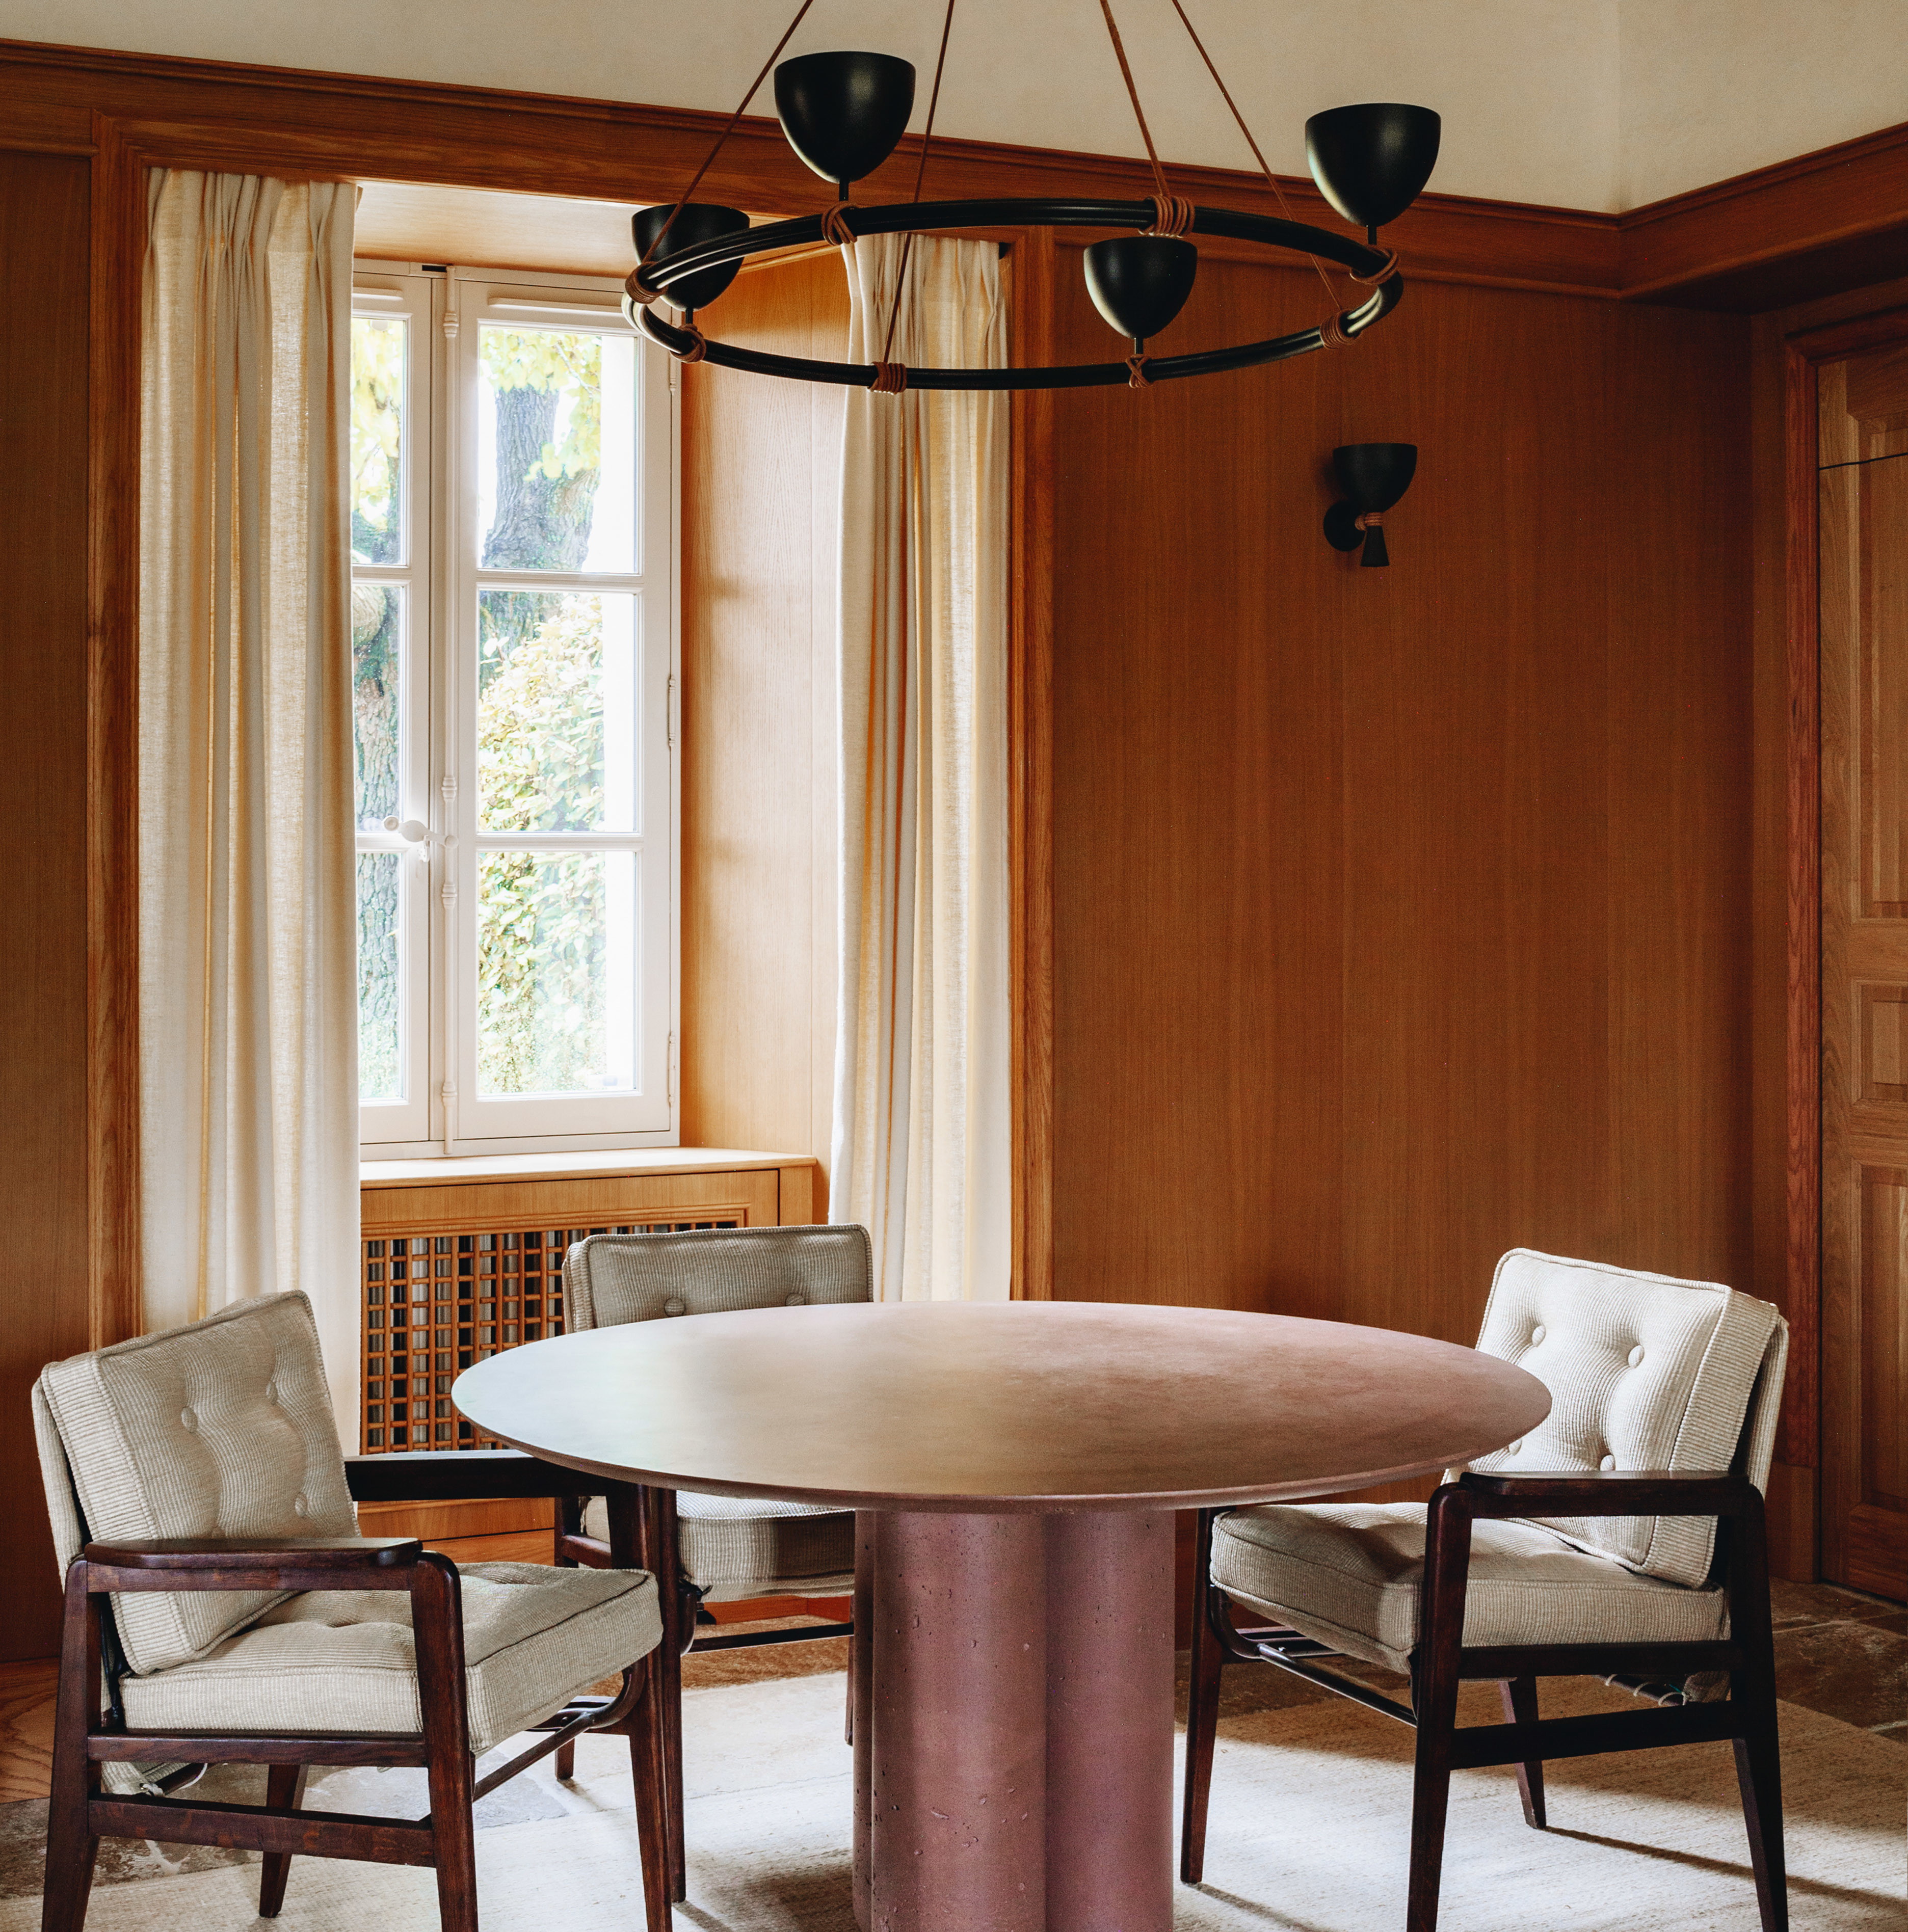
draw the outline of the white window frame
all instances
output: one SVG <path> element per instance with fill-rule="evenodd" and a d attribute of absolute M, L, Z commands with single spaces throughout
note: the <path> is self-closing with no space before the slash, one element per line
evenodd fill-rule
<path fill-rule="evenodd" d="M 408 934 L 425 932 L 423 962 L 400 951 L 410 1028 L 407 1099 L 361 1107 L 362 1144 L 375 1158 L 679 1144 L 680 775 L 675 707 L 680 684 L 680 422 L 672 361 L 639 338 L 635 356 L 639 408 L 638 569 L 627 575 L 482 571 L 477 564 L 479 332 L 485 322 L 606 324 L 622 332 L 620 284 L 603 279 L 358 263 L 354 308 L 414 316 L 405 484 L 415 496 L 413 552 L 405 568 L 358 568 L 357 576 L 406 584 L 411 639 L 407 717 L 420 724 L 402 740 L 400 818 L 423 823 L 429 836 L 411 848 L 396 833 L 361 833 L 359 850 L 411 850 L 403 902 Z M 635 1093 L 482 1099 L 476 1081 L 476 875 L 480 854 L 498 848 L 639 850 L 645 997 L 639 1016 Z M 480 834 L 476 769 L 478 593 L 491 588 L 599 590 L 639 598 L 639 829 L 628 835 Z"/>

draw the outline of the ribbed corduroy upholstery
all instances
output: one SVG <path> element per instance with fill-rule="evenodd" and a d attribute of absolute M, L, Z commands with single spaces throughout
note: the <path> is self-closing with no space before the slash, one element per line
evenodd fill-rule
<path fill-rule="evenodd" d="M 872 1254 L 867 1231 L 856 1226 L 795 1226 L 668 1234 L 591 1236 L 570 1248 L 563 1268 L 566 1320 L 571 1330 L 713 1312 L 872 1300 Z M 834 1595 L 852 1588 L 854 1558 L 854 1514 L 795 1503 L 678 1492 L 678 1548 L 684 1575 L 711 1600 L 739 1600 L 777 1595 Z M 607 1511 L 599 1499 L 585 1510 L 585 1533 L 607 1540 Z"/>
<path fill-rule="evenodd" d="M 1715 1283 L 1687 1281 L 1515 1250 L 1499 1262 L 1477 1345 L 1480 1352 L 1516 1364 L 1543 1382 L 1554 1398 L 1549 1416 L 1526 1438 L 1470 1466 L 1504 1474 L 1595 1468 L 1727 1471 L 1744 1448 L 1746 1469 L 1759 1487 L 1765 1484 L 1786 1351 L 1786 1329 L 1773 1306 Z M 1548 1525 L 1579 1547 L 1602 1552 L 1647 1574 L 1693 1586 L 1707 1580 L 1715 1542 L 1712 1518 L 1558 1519 Z M 1767 1393 L 1751 1408 L 1760 1376 Z"/>
<path fill-rule="evenodd" d="M 1352 1654 L 1405 1672 L 1419 1639 L 1419 1606 L 1424 1564 L 1426 1513 L 1422 1504 L 1270 1506 L 1234 1513 L 1213 1540 L 1212 1580 L 1251 1607 Z M 1578 1550 L 1533 1522 L 1481 1520 L 1474 1524 L 1464 1630 L 1468 1646 L 1710 1640 L 1725 1634 L 1725 1611 L 1720 1589 L 1692 1589 L 1639 1574 L 1603 1556 Z"/>
<path fill-rule="evenodd" d="M 1517 1250 L 1500 1262 L 1477 1347 L 1535 1374 L 1553 1394 L 1552 1414 L 1531 1436 L 1471 1466 L 1513 1475 L 1609 1468 L 1708 1472 L 1738 1468 L 1765 1486 L 1786 1364 L 1788 1330 L 1774 1307 L 1714 1283 L 1685 1282 Z M 1651 1517 L 1474 1522 L 1464 1629 L 1467 1645 L 1703 1641 L 1727 1633 L 1721 1592 L 1707 1587 L 1716 1538 L 1714 1519 Z M 1417 1641 L 1426 1522 L 1423 1505 L 1266 1505 L 1229 1513 L 1215 1523 L 1211 1576 L 1218 1586 L 1255 1610 L 1346 1652 L 1404 1670 Z"/>
<path fill-rule="evenodd" d="M 354 1535 L 357 1529 L 308 1303 L 293 1293 L 240 1302 L 203 1322 L 47 1366 L 33 1390 L 35 1438 L 62 1574 L 87 1541 Z M 119 1684 L 128 1723 L 137 1729 L 415 1733 L 420 1724 L 410 1600 L 403 1592 L 136 1592 L 114 1598 L 115 1621 L 130 1670 Z M 655 1580 L 647 1573 L 476 1564 L 460 1572 L 470 1736 L 479 1752 L 639 1660 L 661 1640 Z M 103 1768 L 109 1790 L 136 1790 L 153 1768 L 113 1763 Z"/>
<path fill-rule="evenodd" d="M 570 1247 L 564 1265 L 565 1318 L 571 1330 L 687 1315 L 828 1303 L 864 1302 L 873 1299 L 871 1247 L 866 1230 L 855 1226 L 794 1226 L 590 1237 Z"/>
<path fill-rule="evenodd" d="M 678 1546 L 684 1574 L 711 1601 L 732 1601 L 782 1594 L 828 1596 L 846 1594 L 853 1585 L 855 1522 L 854 1514 L 822 1506 L 678 1492 Z M 584 1533 L 606 1541 L 609 1534 L 606 1504 L 594 1498 L 585 1510 Z"/>
<path fill-rule="evenodd" d="M 159 1673 L 125 1679 L 121 1689 L 128 1724 L 139 1729 L 225 1729 L 252 1732 L 327 1730 L 366 1735 L 415 1734 L 422 1726 L 409 1597 L 400 1592 L 322 1592 L 287 1598 L 200 1659 Z M 645 1571 L 557 1569 L 541 1565 L 498 1563 L 467 1565 L 459 1570 L 471 1748 L 479 1754 L 561 1707 L 569 1699 L 645 1656 L 661 1639 L 661 1623 L 654 1579 Z"/>
<path fill-rule="evenodd" d="M 45 1411 L 40 1442 L 42 1471 L 62 1574 L 80 1549 L 83 1530 L 95 1540 L 356 1535 L 356 1528 L 311 1309 L 301 1292 L 242 1301 L 203 1321 L 47 1365 L 38 1381 L 35 1405 Z M 128 1664 L 140 1673 L 169 1669 L 199 1656 L 280 1599 L 272 1593 L 149 1593 L 116 1598 L 115 1617 Z"/>

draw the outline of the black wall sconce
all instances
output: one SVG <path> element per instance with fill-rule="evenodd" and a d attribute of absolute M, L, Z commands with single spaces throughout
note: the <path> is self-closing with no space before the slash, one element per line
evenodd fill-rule
<path fill-rule="evenodd" d="M 1403 443 L 1372 443 L 1339 447 L 1333 452 L 1333 468 L 1345 498 L 1326 512 L 1323 526 L 1327 540 L 1336 549 L 1347 552 L 1363 544 L 1362 568 L 1386 567 L 1390 561 L 1382 523 L 1383 515 L 1402 498 L 1414 478 L 1417 457 L 1417 446 Z"/>

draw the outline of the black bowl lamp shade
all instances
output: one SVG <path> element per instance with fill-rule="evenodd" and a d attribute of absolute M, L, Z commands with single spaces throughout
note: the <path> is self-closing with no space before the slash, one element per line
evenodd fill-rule
<path fill-rule="evenodd" d="M 1362 544 L 1361 568 L 1387 567 L 1390 561 L 1382 521 L 1383 515 L 1401 500 L 1414 478 L 1418 452 L 1417 446 L 1406 443 L 1375 443 L 1339 447 L 1333 452 L 1333 469 L 1345 500 L 1333 505 L 1324 514 L 1324 534 L 1334 548 L 1348 551 Z"/>
<path fill-rule="evenodd" d="M 663 203 L 639 210 L 632 218 L 632 236 L 639 262 L 650 260 L 650 251 L 660 234 L 664 236 L 654 259 L 654 266 L 666 262 L 675 254 L 750 226 L 744 212 L 720 205 L 692 202 L 684 205 Z M 670 288 L 665 298 L 673 307 L 687 311 L 703 308 L 715 301 L 732 284 L 741 265 L 739 260 L 700 272 Z"/>
<path fill-rule="evenodd" d="M 1143 234 L 1110 238 L 1092 244 L 1084 252 L 1084 269 L 1089 293 L 1099 313 L 1111 327 L 1140 345 L 1166 327 L 1179 314 L 1191 292 L 1197 268 L 1197 251 L 1191 243 L 1167 236 Z"/>
<path fill-rule="evenodd" d="M 1442 118 L 1433 110 L 1400 103 L 1369 103 L 1338 107 L 1313 116 L 1305 123 L 1308 161 L 1315 182 L 1327 201 L 1346 219 L 1364 228 L 1369 237 L 1408 208 L 1427 183 L 1438 157 Z"/>
<path fill-rule="evenodd" d="M 785 135 L 798 156 L 816 174 L 835 184 L 845 201 L 849 184 L 871 174 L 891 154 L 906 129 L 915 100 L 915 69 L 908 61 L 876 52 L 843 51 L 812 53 L 782 62 L 774 71 L 776 106 Z"/>

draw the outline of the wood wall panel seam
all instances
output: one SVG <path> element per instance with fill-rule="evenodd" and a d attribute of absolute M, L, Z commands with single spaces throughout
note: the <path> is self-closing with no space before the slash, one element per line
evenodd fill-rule
<path fill-rule="evenodd" d="M 1053 703 L 1054 594 L 1054 398 L 1042 392 L 1014 398 L 1011 468 L 1011 596 L 1009 691 L 1010 986 L 1012 990 L 1013 1292 L 1019 1299 L 1050 1299 L 1053 1293 Z M 1055 355 L 1054 238 L 1050 231 L 1034 231 L 1016 246 L 1012 271 L 1014 352 L 1016 362 L 1050 362 Z"/>
<path fill-rule="evenodd" d="M 86 793 L 89 1346 L 98 1347 L 139 1334 L 143 1325 L 139 1186 L 140 1093 L 138 1016 L 137 742 L 140 263 L 145 224 L 144 172 L 116 123 L 95 113 L 92 130 L 96 154 L 91 165 Z"/>
<path fill-rule="evenodd" d="M 1812 1468 L 1819 1461 L 1821 1168 L 1819 930 L 1820 812 L 1816 405 L 1813 364 L 1793 343 L 1786 356 L 1784 385 L 1786 614 L 1788 637 L 1788 965 L 1786 1199 L 1789 1232 L 1786 1310 L 1792 1330 L 1792 1357 L 1783 1420 L 1783 1460 Z"/>

